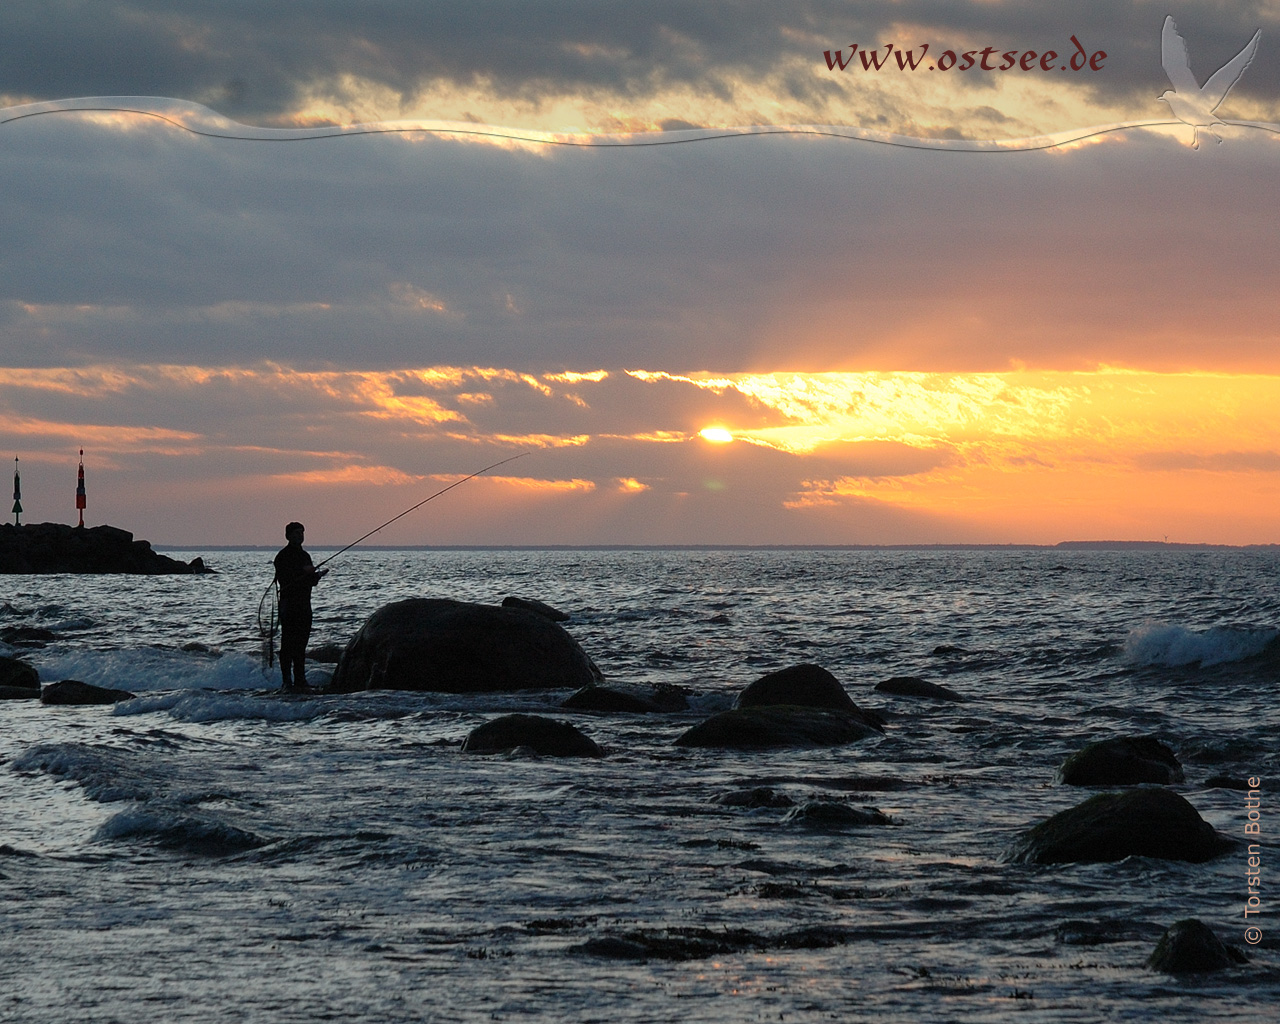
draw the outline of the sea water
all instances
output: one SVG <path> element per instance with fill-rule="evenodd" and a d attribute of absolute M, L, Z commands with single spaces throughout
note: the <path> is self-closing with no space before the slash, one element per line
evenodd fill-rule
<path fill-rule="evenodd" d="M 416 595 L 498 603 L 507 594 L 541 599 L 572 614 L 566 626 L 614 684 L 684 686 L 691 710 L 669 715 L 567 713 L 557 707 L 569 690 L 466 696 L 386 692 L 306 697 L 277 695 L 278 676 L 262 669 L 255 616 L 270 575 L 270 552 L 202 552 L 216 576 L 0 576 L 0 626 L 43 626 L 58 638 L 43 648 L 0 648 L 32 662 L 45 682 L 71 677 L 137 694 L 114 707 L 46 707 L 30 701 L 0 702 L 0 1019 L 19 1021 L 952 1021 L 1271 1021 L 1280 999 L 1275 902 L 1246 921 L 1246 847 L 1202 865 L 1134 858 L 1111 864 L 1026 867 L 1002 859 L 1020 831 L 1089 795 L 1052 782 L 1061 760 L 1091 739 L 1154 734 L 1177 751 L 1187 776 L 1176 788 L 1224 835 L 1260 844 L 1263 879 L 1280 859 L 1276 836 L 1279 554 L 1272 549 L 349 551 L 316 591 L 313 645 L 343 644 L 380 604 Z M 885 736 L 831 749 L 742 752 L 677 748 L 672 741 L 765 672 L 806 661 L 827 667 L 859 703 L 888 717 Z M 480 722 L 517 710 L 571 721 L 607 749 L 602 760 L 463 755 L 459 742 Z M 1250 964 L 1216 974 L 1165 977 L 1143 966 L 1164 927 L 1194 916 L 1252 955 Z M 821 829 L 788 818 L 786 808 L 729 806 L 716 798 L 762 785 L 797 803 L 819 798 L 880 809 L 893 824 Z M 918 675 L 961 692 L 964 704 L 882 695 L 873 684 L 900 675 Z M 1260 834 L 1247 836 L 1246 794 L 1209 779 L 1262 779 Z M 333 666 L 310 664 L 310 681 L 321 684 Z M 1246 924 L 1261 928 L 1261 944 L 1244 941 Z"/>

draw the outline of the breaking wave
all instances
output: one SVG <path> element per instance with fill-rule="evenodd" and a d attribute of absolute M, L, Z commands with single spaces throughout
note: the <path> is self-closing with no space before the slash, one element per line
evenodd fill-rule
<path fill-rule="evenodd" d="M 1174 625 L 1152 623 L 1131 631 L 1124 645 L 1122 658 L 1132 665 L 1177 667 L 1198 664 L 1205 667 L 1244 660 L 1259 655 L 1279 635 L 1275 629 L 1246 629 L 1216 627 L 1200 632 Z"/>

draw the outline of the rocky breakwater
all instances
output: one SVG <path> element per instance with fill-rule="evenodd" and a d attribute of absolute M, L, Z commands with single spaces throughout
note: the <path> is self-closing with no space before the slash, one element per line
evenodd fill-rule
<path fill-rule="evenodd" d="M 197 574 L 211 572 L 198 557 L 187 563 L 154 552 L 146 540 L 134 540 L 132 533 L 107 525 L 88 528 L 52 523 L 22 525 L 0 524 L 0 574 L 41 574 L 66 573 L 159 575 L 164 574 Z"/>
<path fill-rule="evenodd" d="M 344 649 L 327 692 L 351 692 L 374 689 L 468 693 L 557 688 L 579 688 L 604 681 L 601 672 L 574 639 L 550 615 L 530 607 L 482 605 L 446 599 L 414 598 L 382 606 L 368 619 Z"/>

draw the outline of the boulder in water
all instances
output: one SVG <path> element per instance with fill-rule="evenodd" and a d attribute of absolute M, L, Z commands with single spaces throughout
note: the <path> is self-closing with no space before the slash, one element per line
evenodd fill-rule
<path fill-rule="evenodd" d="M 776 705 L 789 705 L 840 710 L 856 710 L 857 706 L 838 681 L 829 671 L 815 664 L 801 664 L 766 674 L 747 686 L 738 696 L 734 706 L 740 708 Z"/>
<path fill-rule="evenodd" d="M 944 701 L 961 702 L 965 700 L 963 696 L 950 688 L 913 676 L 899 676 L 878 683 L 874 688 L 876 692 L 899 696 L 917 697 Z"/>
<path fill-rule="evenodd" d="M 127 691 L 101 687 L 76 680 L 65 680 L 44 686 L 40 698 L 42 703 L 49 705 L 91 705 L 112 704 L 125 700 L 134 699 L 134 694 Z"/>
<path fill-rule="evenodd" d="M 1171 749 L 1153 737 L 1122 737 L 1091 743 L 1066 759 L 1058 771 L 1056 781 L 1062 784 L 1081 786 L 1111 786 L 1149 783 L 1161 785 L 1185 781 L 1181 765 Z"/>
<path fill-rule="evenodd" d="M 792 808 L 783 818 L 785 822 L 804 825 L 808 827 L 821 830 L 894 824 L 892 819 L 874 807 L 855 807 L 837 800 L 820 799 L 808 801 Z"/>
<path fill-rule="evenodd" d="M 723 748 L 744 750 L 833 746 L 845 744 L 880 734 L 883 730 L 868 723 L 855 713 L 814 707 L 766 706 L 735 709 L 719 713 L 686 731 L 674 743 L 679 746 Z"/>
<path fill-rule="evenodd" d="M 1147 966 L 1154 970 L 1173 974 L 1211 972 L 1248 962 L 1246 955 L 1238 948 L 1224 944 L 1210 928 L 1198 919 L 1184 919 L 1173 924 L 1163 935 L 1147 961 Z"/>
<path fill-rule="evenodd" d="M 558 757 L 603 757 L 603 751 L 597 744 L 570 724 L 535 715 L 511 714 L 490 721 L 473 730 L 463 743 L 462 751 L 468 753 L 498 753 L 520 748 L 528 748 L 540 755 Z"/>
<path fill-rule="evenodd" d="M 1097 794 L 1077 806 L 1061 812 L 1028 830 L 1013 846 L 1006 858 L 1012 862 L 1037 864 L 1111 862 L 1134 856 L 1201 863 L 1232 849 L 1234 842 L 1216 832 L 1184 798 L 1166 789 L 1144 787 L 1121 792 Z"/>
<path fill-rule="evenodd" d="M 0 687 L 7 687 L 39 690 L 39 677 L 36 669 L 25 662 L 18 659 L 0 656 Z"/>
<path fill-rule="evenodd" d="M 346 646 L 328 689 L 331 693 L 377 689 L 390 689 L 461 693 L 505 691 L 540 688 L 577 688 L 604 681 L 600 671 L 577 643 L 563 628 L 540 613 L 523 608 L 481 605 L 445 599 L 415 598 L 388 604 L 374 613 Z"/>

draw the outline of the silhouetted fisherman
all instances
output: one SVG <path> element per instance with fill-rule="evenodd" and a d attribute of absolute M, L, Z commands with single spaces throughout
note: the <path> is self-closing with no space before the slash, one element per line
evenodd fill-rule
<path fill-rule="evenodd" d="M 303 548 L 304 526 L 298 522 L 291 522 L 284 528 L 288 544 L 274 557 L 275 577 L 279 590 L 279 618 L 281 629 L 280 662 L 283 692 L 306 692 L 305 655 L 312 624 L 311 591 L 328 570 L 316 570 L 309 555 Z"/>

